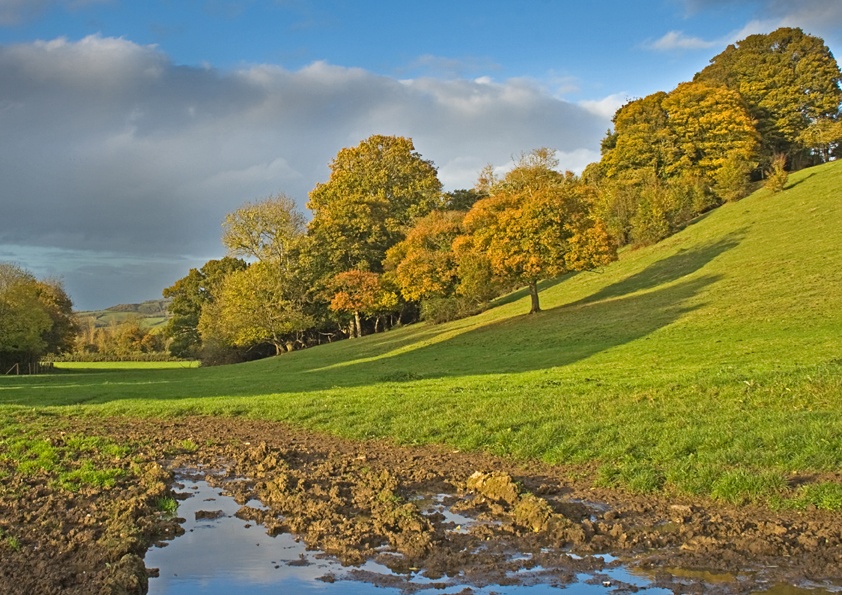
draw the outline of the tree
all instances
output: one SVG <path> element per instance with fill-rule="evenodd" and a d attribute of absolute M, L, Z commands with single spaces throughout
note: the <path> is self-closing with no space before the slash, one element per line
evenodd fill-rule
<path fill-rule="evenodd" d="M 191 269 L 187 275 L 163 290 L 163 296 L 172 300 L 168 307 L 170 318 L 164 332 L 172 341 L 169 348 L 172 355 L 178 357 L 195 357 L 199 354 L 202 342 L 199 330 L 199 320 L 204 307 L 215 300 L 220 286 L 225 277 L 231 273 L 245 269 L 247 265 L 243 260 L 226 256 L 222 259 L 209 261 L 199 269 Z"/>
<path fill-rule="evenodd" d="M 20 267 L 9 263 L 0 263 L 0 363 L 3 367 L 18 363 L 33 363 L 42 356 L 49 353 L 57 354 L 70 349 L 74 343 L 77 325 L 72 309 L 72 303 L 59 281 L 39 281 L 31 273 Z"/>
<path fill-rule="evenodd" d="M 758 145 L 758 136 L 751 118 L 745 108 L 739 94 L 726 88 L 695 82 L 681 84 L 663 98 L 662 105 L 667 115 L 668 133 L 672 138 L 673 149 L 664 169 L 665 178 L 688 173 L 711 180 L 715 179 L 723 168 L 730 165 L 749 170 L 755 168 Z"/>
<path fill-rule="evenodd" d="M 538 149 L 522 157 L 514 169 L 498 184 L 492 187 L 490 196 L 477 202 L 464 218 L 466 232 L 471 235 L 472 248 L 486 254 L 495 276 L 503 282 L 527 284 L 531 297 L 531 314 L 540 311 L 538 281 L 570 271 L 598 267 L 616 258 L 616 250 L 611 239 L 597 231 L 590 233 L 586 230 L 596 225 L 588 216 L 587 207 L 591 190 L 570 174 L 561 174 L 554 169 L 558 164 L 550 149 Z M 586 246 L 592 251 L 592 257 L 574 254 L 575 249 Z M 595 242 L 600 234 L 603 242 L 598 248 Z M 573 237 L 581 238 L 571 244 Z"/>
<path fill-rule="evenodd" d="M 305 220 L 292 199 L 282 194 L 255 203 L 248 203 L 226 216 L 223 225 L 224 230 L 222 240 L 230 255 L 256 259 L 266 262 L 273 262 L 286 270 L 292 266 L 291 261 L 305 232 Z"/>
<path fill-rule="evenodd" d="M 272 344 L 277 355 L 289 349 L 300 340 L 300 334 L 313 324 L 313 319 L 304 312 L 303 305 L 297 298 L 295 292 L 290 292 L 285 280 L 271 263 L 262 261 L 252 264 L 247 268 L 230 273 L 223 279 L 216 299 L 203 307 L 199 322 L 199 331 L 203 339 L 219 341 L 238 347 L 251 348 L 263 343 Z"/>
<path fill-rule="evenodd" d="M 738 93 L 745 102 L 761 136 L 764 160 L 768 163 L 776 153 L 784 153 L 793 157 L 805 147 L 800 136 L 812 124 L 818 121 L 838 119 L 842 95 L 839 66 L 822 39 L 806 34 L 799 28 L 781 28 L 769 34 L 752 35 L 730 46 L 712 59 L 710 64 L 695 76 L 695 81 L 724 86 Z"/>
<path fill-rule="evenodd" d="M 453 293 L 458 282 L 458 262 L 452 248 L 453 242 L 462 232 L 462 222 L 466 213 L 458 211 L 435 211 L 417 220 L 412 228 L 408 231 L 405 239 L 388 250 L 384 264 L 387 270 L 394 278 L 404 299 L 414 301 L 432 297 L 443 297 Z"/>
<path fill-rule="evenodd" d="M 353 270 L 337 274 L 332 281 L 334 295 L 330 305 L 331 311 L 353 313 L 353 336 L 362 337 L 361 314 L 369 316 L 381 314 L 395 308 L 398 302 L 396 295 L 384 287 L 380 275 L 369 271 Z"/>
<path fill-rule="evenodd" d="M 441 184 L 438 179 L 435 166 L 422 158 L 409 138 L 375 135 L 360 143 L 357 147 L 342 149 L 330 165 L 331 173 L 328 182 L 318 184 L 311 192 L 308 206 L 314 215 L 309 227 L 309 233 L 324 265 L 326 278 L 337 273 L 356 269 L 378 272 L 382 272 L 382 262 L 388 249 L 402 239 L 407 225 L 415 218 L 425 215 L 441 204 Z"/>

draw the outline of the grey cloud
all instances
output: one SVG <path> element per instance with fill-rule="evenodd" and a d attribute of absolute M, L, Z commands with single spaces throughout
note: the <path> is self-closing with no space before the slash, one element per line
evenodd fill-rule
<path fill-rule="evenodd" d="M 127 293 L 120 301 L 132 301 L 146 259 L 147 299 L 172 282 L 172 265 L 221 256 L 220 223 L 224 215 L 245 202 L 285 191 L 303 207 L 310 189 L 329 175 L 328 164 L 341 147 L 352 146 L 374 133 L 411 136 L 422 155 L 438 164 L 443 182 L 450 188 L 470 186 L 483 164 L 505 165 L 516 154 L 540 146 L 552 146 L 571 161 L 561 166 L 580 169 L 586 155 L 597 157 L 599 140 L 609 124 L 607 118 L 553 97 L 532 81 L 451 80 L 419 79 L 404 81 L 318 62 L 295 72 L 266 64 L 229 72 L 176 65 L 155 48 L 96 36 L 73 42 L 62 39 L 0 48 L 0 205 L 0 244 L 51 248 L 71 252 L 118 254 L 132 263 L 131 276 L 111 259 L 103 264 L 110 273 L 99 277 L 90 262 L 84 271 L 71 259 L 62 270 L 60 256 L 53 255 L 49 265 L 64 273 L 70 287 L 83 281 L 89 294 L 99 285 L 111 293 L 122 284 Z M 123 279 L 117 286 L 105 277 Z"/>

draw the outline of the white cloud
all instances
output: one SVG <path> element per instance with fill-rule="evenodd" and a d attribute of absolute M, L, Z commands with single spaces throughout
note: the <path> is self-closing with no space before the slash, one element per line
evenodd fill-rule
<path fill-rule="evenodd" d="M 314 184 L 327 179 L 329 162 L 341 148 L 355 145 L 372 134 L 410 135 L 420 153 L 437 164 L 447 189 L 471 187 L 484 164 L 506 165 L 513 156 L 540 146 L 555 147 L 578 170 L 586 156 L 594 155 L 608 122 L 604 113 L 558 99 L 535 82 L 421 78 L 401 81 L 356 68 L 343 68 L 319 61 L 294 72 L 268 64 L 227 72 L 201 67 L 176 66 L 155 47 L 138 45 L 126 40 L 92 36 L 76 42 L 64 39 L 0 47 L 0 169 L 4 212 L 0 220 L 0 244 L 35 247 L 32 259 L 50 249 L 50 268 L 66 272 L 69 287 L 77 288 L 84 277 L 86 307 L 111 304 L 93 302 L 96 292 L 118 301 L 153 298 L 173 281 L 171 259 L 221 257 L 220 223 L 224 215 L 246 202 L 284 191 L 303 207 Z M 61 254 L 117 254 L 131 264 L 131 276 L 116 284 L 107 275 L 121 279 L 111 256 L 97 269 L 88 258 L 83 278 L 76 260 L 62 264 Z M 140 262 L 151 262 L 145 277 Z M 96 270 L 108 274 L 97 280 Z"/>
<path fill-rule="evenodd" d="M 797 3 L 786 0 L 749 0 L 746 2 L 754 16 L 742 27 L 716 39 L 705 39 L 688 35 L 681 31 L 670 31 L 657 40 L 645 43 L 644 47 L 658 51 L 722 49 L 752 34 L 767 33 L 781 27 L 799 27 L 807 33 L 821 37 L 830 45 L 842 44 L 842 2 L 838 0 L 801 0 Z M 729 0 L 684 0 L 689 12 L 694 15 L 704 11 L 714 11 L 728 6 Z"/>
<path fill-rule="evenodd" d="M 719 41 L 715 40 L 706 40 L 696 37 L 688 36 L 680 31 L 670 31 L 660 38 L 644 45 L 648 48 L 659 51 L 688 50 L 697 50 L 714 48 L 720 45 Z"/>
<path fill-rule="evenodd" d="M 625 104 L 629 102 L 631 98 L 628 93 L 620 92 L 605 97 L 597 100 L 583 100 L 578 102 L 580 106 L 592 113 L 607 120 L 612 119 L 617 110 Z"/>

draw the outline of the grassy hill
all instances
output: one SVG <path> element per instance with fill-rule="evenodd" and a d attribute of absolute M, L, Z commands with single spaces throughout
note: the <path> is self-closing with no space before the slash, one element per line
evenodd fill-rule
<path fill-rule="evenodd" d="M 170 317 L 167 310 L 168 300 L 151 300 L 137 304 L 123 304 L 96 311 L 82 311 L 75 313 L 84 327 L 92 320 L 95 328 L 107 327 L 124 322 L 131 319 L 138 319 L 144 328 L 151 329 L 163 327 Z"/>
<path fill-rule="evenodd" d="M 842 462 L 842 161 L 793 174 L 786 190 L 778 195 L 762 190 L 740 202 L 723 206 L 656 246 L 622 252 L 620 260 L 600 272 L 573 274 L 542 284 L 542 313 L 530 316 L 527 292 L 507 296 L 482 315 L 440 326 L 422 324 L 242 365 L 194 370 L 92 371 L 59 376 L 0 380 L 0 402 L 11 413 L 19 406 L 54 406 L 51 412 L 145 415 L 222 414 L 277 419 L 353 437 L 388 437 L 403 443 L 440 442 L 463 448 L 571 465 L 600 483 L 641 491 L 662 490 L 708 495 L 733 502 L 759 500 L 795 505 L 842 506 L 842 485 L 836 475 Z"/>

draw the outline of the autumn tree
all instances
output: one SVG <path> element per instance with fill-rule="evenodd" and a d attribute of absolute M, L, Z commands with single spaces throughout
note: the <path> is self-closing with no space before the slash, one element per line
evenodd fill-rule
<path fill-rule="evenodd" d="M 264 262 L 272 262 L 283 269 L 293 268 L 292 262 L 305 231 L 305 220 L 303 214 L 298 210 L 294 200 L 283 194 L 278 195 L 255 203 L 248 203 L 226 216 L 223 225 L 222 241 L 228 250 L 229 255 L 257 259 Z"/>
<path fill-rule="evenodd" d="M 362 333 L 361 315 L 378 317 L 388 312 L 396 307 L 398 302 L 396 294 L 383 285 L 381 275 L 368 271 L 364 271 L 356 269 L 339 273 L 332 279 L 331 286 L 334 294 L 330 304 L 331 311 L 348 313 L 352 315 L 353 329 L 352 336 L 361 337 Z"/>
<path fill-rule="evenodd" d="M 227 345 L 247 349 L 266 343 L 272 345 L 276 355 L 301 343 L 302 333 L 313 324 L 313 318 L 306 310 L 308 289 L 301 275 L 300 257 L 305 238 L 304 217 L 298 210 L 293 200 L 283 194 L 255 203 L 248 203 L 227 216 L 224 223 L 223 241 L 232 256 L 242 256 L 258 260 L 249 267 L 231 272 L 221 282 L 216 301 L 203 305 L 198 327 L 200 336 L 217 347 Z"/>
<path fill-rule="evenodd" d="M 452 248 L 453 242 L 462 232 L 462 222 L 466 213 L 459 211 L 435 211 L 417 220 L 412 228 L 408 231 L 405 239 L 388 250 L 385 261 L 386 270 L 394 277 L 404 299 L 414 301 L 432 297 L 442 297 L 453 293 L 458 282 L 458 261 Z"/>
<path fill-rule="evenodd" d="M 489 198 L 478 201 L 465 217 L 464 224 L 475 249 L 487 256 L 496 277 L 505 282 L 527 284 L 531 297 L 531 314 L 540 311 L 538 281 L 571 271 L 592 268 L 606 264 L 617 257 L 615 248 L 603 225 L 597 227 L 587 211 L 589 189 L 571 174 L 563 174 L 555 170 L 558 164 L 552 150 L 539 149 L 522 157 L 514 169 L 499 183 L 492 187 Z M 590 257 L 575 252 L 586 245 L 591 253 Z"/>
<path fill-rule="evenodd" d="M 245 269 L 247 265 L 244 260 L 227 256 L 221 259 L 209 261 L 199 268 L 190 269 L 187 275 L 163 290 L 163 296 L 171 300 L 168 309 L 170 318 L 164 330 L 165 335 L 171 339 L 169 350 L 174 357 L 195 357 L 199 355 L 202 342 L 199 330 L 199 320 L 204 307 L 215 300 L 220 286 L 225 277 L 231 273 Z"/>
<path fill-rule="evenodd" d="M 0 263 L 0 365 L 4 367 L 19 363 L 35 363 L 44 354 L 58 354 L 70 350 L 73 344 L 78 324 L 72 311 L 72 303 L 59 281 L 39 281 L 27 270 L 9 263 Z"/>
<path fill-rule="evenodd" d="M 427 214 L 441 203 L 441 184 L 438 179 L 435 166 L 416 152 L 410 138 L 376 135 L 365 140 L 355 147 L 342 149 L 330 164 L 331 175 L 327 182 L 318 184 L 311 192 L 308 207 L 314 215 L 309 227 L 309 233 L 324 265 L 326 279 L 340 272 L 357 269 L 375 272 L 382 272 L 382 262 L 388 249 L 403 239 L 406 227 L 414 218 Z"/>
<path fill-rule="evenodd" d="M 822 39 L 806 34 L 800 28 L 781 28 L 768 34 L 752 35 L 728 47 L 712 59 L 710 64 L 695 76 L 695 81 L 724 86 L 739 94 L 747 106 L 751 117 L 757 122 L 757 129 L 761 137 L 764 162 L 769 163 L 775 154 L 784 153 L 793 157 L 806 148 L 802 134 L 814 123 L 824 120 L 838 120 L 841 98 L 839 66 Z"/>

